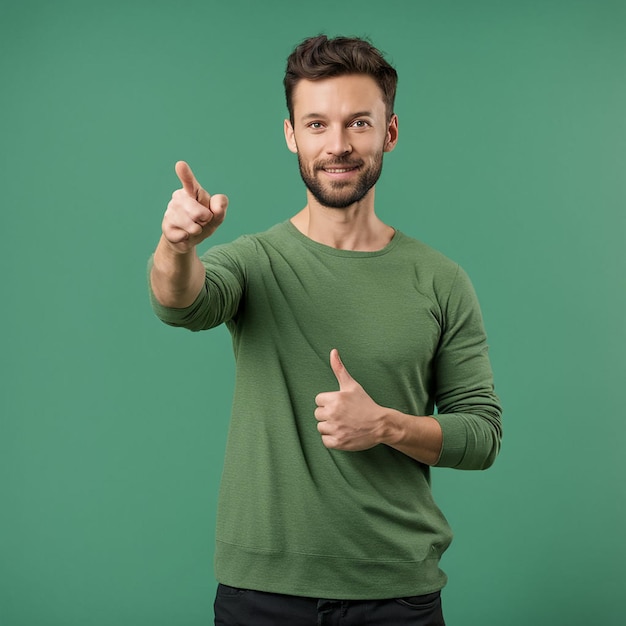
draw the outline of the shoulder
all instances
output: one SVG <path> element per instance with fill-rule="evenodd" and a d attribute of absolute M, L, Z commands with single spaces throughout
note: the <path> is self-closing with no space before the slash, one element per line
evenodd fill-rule
<path fill-rule="evenodd" d="M 248 250 L 263 248 L 269 246 L 275 246 L 280 245 L 291 238 L 290 230 L 288 222 L 281 222 L 263 231 L 251 234 L 245 234 L 240 236 L 228 244 L 223 244 L 223 247 L 231 247 L 243 250 L 250 249 Z"/>
<path fill-rule="evenodd" d="M 213 246 L 206 251 L 202 256 L 209 256 L 216 253 L 221 254 L 231 254 L 235 255 L 242 254 L 256 250 L 260 247 L 264 247 L 268 243 L 273 243 L 283 240 L 287 235 L 287 230 L 285 223 L 279 223 L 264 231 L 252 234 L 247 234 L 241 235 L 232 241 L 227 243 L 221 243 Z"/>
<path fill-rule="evenodd" d="M 199 256 L 206 268 L 224 267 L 245 275 L 259 265 L 265 265 L 265 261 L 270 262 L 271 258 L 276 256 L 277 252 L 285 247 L 285 241 L 289 238 L 288 231 L 284 223 L 280 223 L 265 231 L 253 234 L 242 235 L 230 242 L 218 244 L 211 247 Z"/>
<path fill-rule="evenodd" d="M 415 238 L 409 236 L 397 230 L 398 242 L 396 246 L 397 253 L 403 256 L 407 262 L 414 264 L 416 268 L 425 273 L 429 273 L 440 276 L 450 276 L 454 277 L 460 269 L 459 264 L 431 246 Z"/>
<path fill-rule="evenodd" d="M 400 237 L 397 247 L 403 258 L 403 263 L 410 263 L 415 274 L 420 289 L 431 294 L 441 304 L 447 303 L 451 297 L 454 301 L 459 298 L 474 297 L 474 290 L 471 280 L 466 272 L 458 262 L 450 258 L 434 248 L 414 238 L 398 233 Z"/>

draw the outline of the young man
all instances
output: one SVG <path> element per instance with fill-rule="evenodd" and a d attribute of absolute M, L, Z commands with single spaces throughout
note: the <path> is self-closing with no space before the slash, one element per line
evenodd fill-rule
<path fill-rule="evenodd" d="M 466 274 L 451 260 L 380 221 L 374 210 L 374 195 L 384 153 L 395 149 L 399 123 L 393 109 L 397 75 L 379 52 L 364 40 L 320 36 L 303 41 L 289 57 L 284 83 L 290 117 L 283 124 L 287 145 L 297 156 L 307 191 L 307 205 L 289 220 L 262 233 L 212 248 L 199 259 L 195 247 L 217 229 L 225 217 L 227 198 L 204 191 L 185 162 L 175 164 L 183 188 L 175 191 L 162 222 L 163 233 L 150 267 L 153 309 L 165 323 L 198 331 L 225 323 L 232 335 L 236 361 L 236 386 L 218 510 L 215 568 L 219 584 L 215 607 L 217 624 L 262 626 L 443 624 L 440 591 L 447 579 L 437 563 L 452 539 L 448 523 L 431 498 L 430 465 L 480 470 L 492 464 L 500 448 L 500 408 L 494 389 L 479 305 Z"/>

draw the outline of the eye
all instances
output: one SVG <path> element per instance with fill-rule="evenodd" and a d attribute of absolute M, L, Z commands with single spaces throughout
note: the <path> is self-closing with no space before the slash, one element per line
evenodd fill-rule
<path fill-rule="evenodd" d="M 307 126 L 313 130 L 320 130 L 323 128 L 323 124 L 320 122 L 310 122 Z"/>
<path fill-rule="evenodd" d="M 370 125 L 367 121 L 363 120 L 355 120 L 351 125 L 352 127 L 359 128 L 366 128 L 370 126 Z"/>

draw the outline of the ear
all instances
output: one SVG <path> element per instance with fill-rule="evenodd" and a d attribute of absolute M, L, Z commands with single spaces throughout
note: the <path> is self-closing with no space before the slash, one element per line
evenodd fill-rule
<path fill-rule="evenodd" d="M 286 143 L 289 150 L 294 153 L 298 153 L 297 145 L 295 139 L 295 135 L 293 127 L 289 119 L 284 119 L 284 131 Z"/>
<path fill-rule="evenodd" d="M 396 114 L 393 114 L 388 124 L 386 137 L 384 147 L 384 152 L 388 152 L 392 151 L 395 147 L 397 143 L 398 139 L 398 118 Z"/>

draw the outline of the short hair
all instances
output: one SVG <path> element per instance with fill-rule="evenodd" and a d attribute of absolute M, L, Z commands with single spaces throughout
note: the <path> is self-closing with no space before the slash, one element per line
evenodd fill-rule
<path fill-rule="evenodd" d="M 324 34 L 306 39 L 295 48 L 288 58 L 284 81 L 286 102 L 291 122 L 294 122 L 293 107 L 293 94 L 295 87 L 300 80 L 305 79 L 314 81 L 347 74 L 364 74 L 372 77 L 381 89 L 388 119 L 393 115 L 394 103 L 398 78 L 396 70 L 386 61 L 381 52 L 365 39 L 341 37 L 329 39 Z"/>

